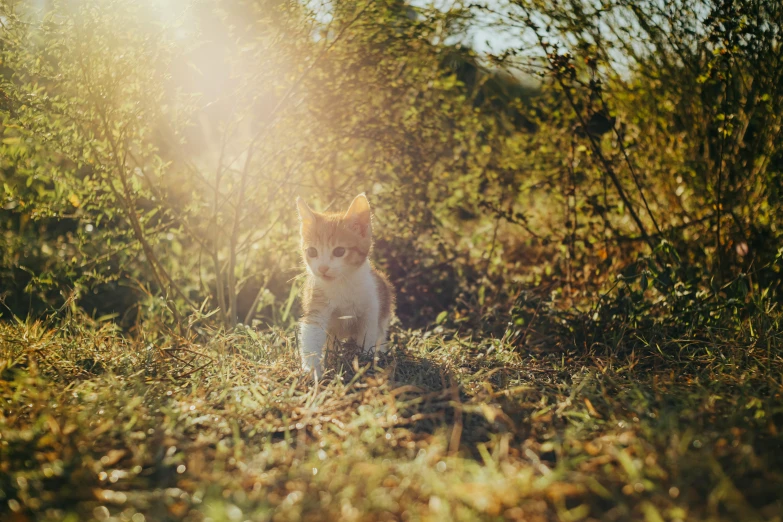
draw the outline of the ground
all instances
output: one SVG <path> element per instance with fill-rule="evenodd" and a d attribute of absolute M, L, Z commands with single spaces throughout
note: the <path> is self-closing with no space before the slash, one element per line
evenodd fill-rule
<path fill-rule="evenodd" d="M 282 331 L 200 332 L 202 342 L 186 341 L 175 333 L 129 337 L 112 326 L 75 318 L 0 324 L 0 517 L 4 520 L 150 520 L 493 520 L 780 520 L 783 512 L 783 402 L 780 397 L 783 369 L 776 323 L 765 332 L 711 332 L 712 337 L 642 339 L 630 331 L 613 346 L 554 348 L 514 337 L 468 335 L 442 328 L 394 332 L 392 353 L 376 361 L 344 353 L 331 359 L 332 377 L 315 386 L 299 372 L 293 334 Z"/>

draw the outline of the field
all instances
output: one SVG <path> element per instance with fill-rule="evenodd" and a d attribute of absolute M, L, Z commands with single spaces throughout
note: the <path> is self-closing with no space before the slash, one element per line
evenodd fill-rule
<path fill-rule="evenodd" d="M 779 316 L 771 313 L 734 331 L 710 330 L 682 339 L 629 330 L 614 339 L 615 343 L 586 350 L 565 344 L 533 348 L 501 338 L 465 338 L 443 329 L 394 333 L 393 352 L 377 361 L 346 357 L 332 362 L 341 371 L 315 388 L 300 374 L 292 337 L 284 332 L 214 334 L 201 346 L 164 337 L 142 341 L 125 340 L 110 326 L 88 328 L 78 316 L 55 329 L 42 322 L 3 325 L 1 342 L 3 422 L 0 427 L 3 508 L 9 520 L 323 520 L 465 520 L 505 518 L 515 520 L 780 520 L 783 456 L 780 337 Z"/>

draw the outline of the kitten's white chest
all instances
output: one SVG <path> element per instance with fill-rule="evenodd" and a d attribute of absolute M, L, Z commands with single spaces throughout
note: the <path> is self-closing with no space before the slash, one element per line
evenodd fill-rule
<path fill-rule="evenodd" d="M 378 299 L 369 265 L 365 264 L 352 278 L 341 281 L 324 289 L 329 301 L 332 312 L 329 319 L 329 329 L 331 334 L 341 339 L 348 338 L 363 330 L 367 322 L 378 315 Z"/>
<path fill-rule="evenodd" d="M 377 293 L 374 287 L 374 283 L 369 265 L 365 263 L 353 276 L 328 286 L 324 290 L 331 304 L 335 309 L 350 315 L 358 311 L 365 310 L 372 306 L 377 300 Z"/>

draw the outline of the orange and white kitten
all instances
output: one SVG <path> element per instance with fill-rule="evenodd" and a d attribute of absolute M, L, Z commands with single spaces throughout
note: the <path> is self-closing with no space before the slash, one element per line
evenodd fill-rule
<path fill-rule="evenodd" d="M 301 225 L 301 246 L 308 273 L 303 295 L 304 315 L 300 322 L 300 343 L 304 370 L 320 379 L 323 374 L 323 362 L 324 348 L 329 337 L 341 340 L 352 340 L 361 346 L 365 352 L 386 352 L 387 329 L 394 310 L 394 290 L 385 276 L 373 267 L 368 258 L 372 247 L 371 215 L 369 203 L 365 195 L 359 194 L 345 213 L 316 213 L 300 198 L 296 198 Z"/>

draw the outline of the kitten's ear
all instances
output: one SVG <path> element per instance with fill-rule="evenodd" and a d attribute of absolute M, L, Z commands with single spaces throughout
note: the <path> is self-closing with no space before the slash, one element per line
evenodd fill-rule
<path fill-rule="evenodd" d="M 296 202 L 298 208 L 298 212 L 300 220 L 303 224 L 307 223 L 311 223 L 315 221 L 315 215 L 304 200 L 300 197 L 297 197 Z"/>
<path fill-rule="evenodd" d="M 343 218 L 348 223 L 348 227 L 358 233 L 363 237 L 367 237 L 371 231 L 371 215 L 369 203 L 364 193 L 355 197 Z"/>

